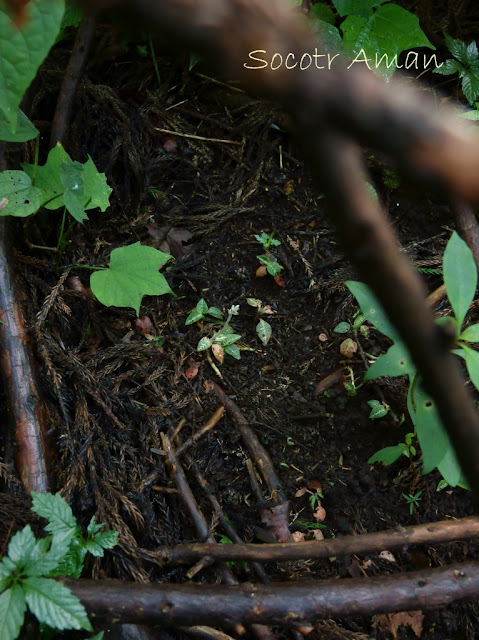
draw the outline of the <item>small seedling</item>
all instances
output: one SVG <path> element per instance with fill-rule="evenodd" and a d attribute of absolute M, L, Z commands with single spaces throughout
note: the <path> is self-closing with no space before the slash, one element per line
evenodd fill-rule
<path fill-rule="evenodd" d="M 473 41 L 468 45 L 460 39 L 453 39 L 449 35 L 445 34 L 446 45 L 454 58 L 446 60 L 443 65 L 434 69 L 434 73 L 445 75 L 451 75 L 457 73 L 461 83 L 462 91 L 471 106 L 479 96 L 479 54 L 476 42 Z"/>
<path fill-rule="evenodd" d="M 394 446 L 384 448 L 378 451 L 368 459 L 368 464 L 372 464 L 376 462 L 381 462 L 386 466 L 388 466 L 396 461 L 402 455 L 403 455 L 409 458 L 416 456 L 417 452 L 416 447 L 412 444 L 415 437 L 415 433 L 408 433 L 405 437 L 405 442 L 401 442 Z"/>
<path fill-rule="evenodd" d="M 57 629 L 92 629 L 85 610 L 79 599 L 65 586 L 55 580 L 55 576 L 67 576 L 80 577 L 87 553 L 102 558 L 105 549 L 110 549 L 116 545 L 118 533 L 114 531 L 100 532 L 104 525 L 95 523 L 94 516 L 87 528 L 87 536 L 84 538 L 70 507 L 59 494 L 41 494 L 32 492 L 33 503 L 32 510 L 49 521 L 45 528 L 51 535 L 37 540 L 29 524 L 10 539 L 7 553 L 0 562 L 0 627 L 2 640 L 14 640 L 19 636 L 27 607 L 41 623 Z"/>
<path fill-rule="evenodd" d="M 247 298 L 247 304 L 257 309 L 257 313 L 260 318 L 258 323 L 256 326 L 256 332 L 263 345 L 266 346 L 269 342 L 272 336 L 272 330 L 271 325 L 262 318 L 263 315 L 273 315 L 275 312 L 270 305 L 263 305 L 261 300 L 253 298 Z"/>
<path fill-rule="evenodd" d="M 312 511 L 315 512 L 316 508 L 320 503 L 320 499 L 324 499 L 324 496 L 321 490 L 322 489 L 317 489 L 316 491 L 309 496 L 308 500 Z"/>
<path fill-rule="evenodd" d="M 423 492 L 422 489 L 415 494 L 414 495 L 410 494 L 407 494 L 403 493 L 402 496 L 406 502 L 409 506 L 409 510 L 411 516 L 412 515 L 414 507 L 419 508 L 419 503 L 421 499 L 421 496 Z"/>
<path fill-rule="evenodd" d="M 269 235 L 264 232 L 260 235 L 255 234 L 255 238 L 263 247 L 266 252 L 265 254 L 259 255 L 257 257 L 261 264 L 265 267 L 267 272 L 274 277 L 278 276 L 282 272 L 283 268 L 277 261 L 274 255 L 270 251 L 271 247 L 275 247 L 282 244 L 279 240 L 274 239 L 274 231 Z"/>
<path fill-rule="evenodd" d="M 369 418 L 373 420 L 382 418 L 387 415 L 390 409 L 389 405 L 383 402 L 376 400 L 372 399 L 367 403 L 371 409 L 369 416 Z"/>
<path fill-rule="evenodd" d="M 206 302 L 202 297 L 197 304 L 195 309 L 189 314 L 185 322 L 186 325 L 190 325 L 204 320 L 204 321 L 213 323 L 221 320 L 222 316 L 222 313 L 220 309 L 216 307 L 208 307 Z"/>

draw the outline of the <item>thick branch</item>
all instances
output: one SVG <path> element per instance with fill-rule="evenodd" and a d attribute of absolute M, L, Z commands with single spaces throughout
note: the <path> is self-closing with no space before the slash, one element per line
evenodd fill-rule
<path fill-rule="evenodd" d="M 208 555 L 218 561 L 247 561 L 266 562 L 295 561 L 303 559 L 316 559 L 368 553 L 399 548 L 410 545 L 421 544 L 433 545 L 438 543 L 456 540 L 465 540 L 479 537 L 479 517 L 473 516 L 460 520 L 448 520 L 408 528 L 371 533 L 358 536 L 348 536 L 301 543 L 267 544 L 239 544 L 217 545 L 213 548 L 208 544 L 180 544 L 171 548 L 162 547 L 155 552 L 142 550 L 142 557 L 158 563 L 190 563 Z"/>
<path fill-rule="evenodd" d="M 239 586 L 191 584 L 172 585 L 158 584 L 149 585 L 119 581 L 62 580 L 79 598 L 92 616 L 105 620 L 165 625 L 198 625 L 205 624 L 223 627 L 258 623 L 292 625 L 325 616 L 368 615 L 376 613 L 433 608 L 443 606 L 459 600 L 477 598 L 479 594 L 479 566 L 476 562 L 405 574 L 346 580 L 330 580 L 264 585 L 244 584 Z"/>

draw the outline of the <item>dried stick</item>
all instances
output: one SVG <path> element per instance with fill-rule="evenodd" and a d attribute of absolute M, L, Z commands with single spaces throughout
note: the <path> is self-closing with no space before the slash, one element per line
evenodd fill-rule
<path fill-rule="evenodd" d="M 57 103 L 51 130 L 50 147 L 52 148 L 59 142 L 63 143 L 69 123 L 73 101 L 79 80 L 94 37 L 96 25 L 96 17 L 93 15 L 85 15 L 81 21 L 70 58 L 64 77 Z"/>
<path fill-rule="evenodd" d="M 48 461 L 51 456 L 47 439 L 46 417 L 35 374 L 32 346 L 27 331 L 21 307 L 23 297 L 15 281 L 8 229 L 9 223 L 5 218 L 0 218 L 0 318 L 3 322 L 0 326 L 0 343 L 1 365 L 9 408 L 9 413 L 18 446 L 16 457 L 17 471 L 26 493 L 31 491 L 46 492 L 49 488 Z"/>
<path fill-rule="evenodd" d="M 218 545 L 213 549 L 204 544 L 181 544 L 171 548 L 160 547 L 156 552 L 141 550 L 141 556 L 161 565 L 165 563 L 191 563 L 208 554 L 217 560 L 228 561 L 245 561 L 266 562 L 295 561 L 303 559 L 319 559 L 347 555 L 364 554 L 399 548 L 406 546 L 420 544 L 432 545 L 457 540 L 466 540 L 479 537 L 479 517 L 473 516 L 458 520 L 449 520 L 411 527 L 364 534 L 359 536 L 351 535 L 338 538 L 299 543 L 267 544 L 240 544 Z"/>
<path fill-rule="evenodd" d="M 238 586 L 191 584 L 143 584 L 112 580 L 60 580 L 79 598 L 90 613 L 97 619 L 167 625 L 196 625 L 235 626 L 239 620 L 244 624 L 278 624 L 290 626 L 310 620 L 330 616 L 371 615 L 375 613 L 427 609 L 444 606 L 463 599 L 476 599 L 479 595 L 479 563 L 471 562 L 405 574 L 345 580 L 314 581 L 265 585 L 242 584 Z"/>
<path fill-rule="evenodd" d="M 260 471 L 275 502 L 286 502 L 286 498 L 269 456 L 266 450 L 260 442 L 244 417 L 236 403 L 231 400 L 220 386 L 214 382 L 208 381 L 205 385 L 205 390 L 213 392 L 224 406 L 237 425 L 246 446 L 257 467 Z"/>
<path fill-rule="evenodd" d="M 176 454 L 178 457 L 184 453 L 189 447 L 200 439 L 204 434 L 213 429 L 222 417 L 225 409 L 221 405 L 214 413 L 208 421 L 195 433 L 176 449 Z"/>

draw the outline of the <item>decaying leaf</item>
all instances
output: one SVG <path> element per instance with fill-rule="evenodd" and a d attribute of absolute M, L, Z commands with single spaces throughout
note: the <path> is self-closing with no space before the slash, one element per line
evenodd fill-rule
<path fill-rule="evenodd" d="M 198 373 L 199 367 L 201 363 L 196 361 L 192 358 L 187 359 L 187 367 L 185 371 L 185 374 L 186 378 L 191 379 L 195 377 Z"/>
<path fill-rule="evenodd" d="M 289 529 L 289 520 L 290 502 L 286 501 L 269 508 L 260 509 L 260 515 L 262 522 L 269 533 L 280 543 L 291 541 L 292 538 Z"/>
<path fill-rule="evenodd" d="M 319 504 L 313 514 L 313 517 L 318 521 L 323 522 L 326 517 L 326 512 L 324 508 Z"/>
<path fill-rule="evenodd" d="M 340 351 L 341 355 L 347 358 L 352 358 L 357 351 L 358 347 L 356 342 L 350 338 L 347 338 L 341 343 L 340 347 Z"/>
<path fill-rule="evenodd" d="M 381 629 L 390 631 L 394 639 L 397 640 L 398 636 L 398 630 L 400 626 L 409 626 L 418 638 L 422 636 L 424 615 L 421 610 L 417 611 L 401 612 L 390 614 L 382 614 L 376 617 Z"/>
<path fill-rule="evenodd" d="M 221 364 L 223 363 L 225 354 L 224 348 L 220 345 L 215 343 L 213 343 L 211 347 L 211 350 L 216 360 Z"/>
<path fill-rule="evenodd" d="M 292 533 L 292 541 L 300 543 L 300 542 L 304 542 L 305 540 L 303 533 L 302 533 L 298 531 Z"/>

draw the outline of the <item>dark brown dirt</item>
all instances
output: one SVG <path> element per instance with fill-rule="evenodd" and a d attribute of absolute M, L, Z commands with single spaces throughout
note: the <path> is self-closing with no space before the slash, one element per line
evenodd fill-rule
<path fill-rule="evenodd" d="M 161 85 L 157 80 L 150 57 L 140 56 L 148 36 L 125 39 L 105 23 L 75 101 L 75 114 L 65 149 L 76 159 L 84 162 L 90 154 L 114 190 L 107 213 L 90 212 L 90 221 L 72 228 L 65 251 L 55 260 L 49 252 L 28 248 L 19 241 L 16 266 L 31 302 L 27 311 L 31 325 L 65 270 L 78 276 L 86 289 L 61 288 L 36 339 L 42 386 L 50 410 L 51 438 L 56 454 L 54 484 L 69 501 L 83 524 L 93 515 L 121 533 L 121 546 L 90 567 L 92 574 L 139 580 L 185 581 L 185 569 L 153 570 L 140 559 L 138 549 L 198 539 L 179 497 L 164 490 L 172 485 L 162 457 L 153 451 L 162 448 L 160 433 L 174 430 L 183 420 L 182 441 L 197 431 L 216 410 L 219 402 L 202 388 L 205 381 L 213 378 L 231 395 L 268 451 L 291 503 L 291 530 L 310 536 L 315 521 L 307 494 L 295 498 L 299 489 L 320 482 L 326 514 L 323 532 L 326 537 L 368 532 L 472 514 L 471 495 L 462 489 L 436 491 L 440 475 L 421 476 L 421 460 L 403 458 L 391 466 L 369 465 L 367 459 L 380 448 L 398 443 L 412 429 L 406 407 L 406 384 L 397 379 L 367 383 L 350 396 L 339 383 L 320 396 L 314 395 L 317 383 L 342 366 L 361 384 L 369 354 L 377 355 L 387 349 L 387 341 L 373 330 L 359 342 L 366 355 L 345 360 L 338 349 L 345 336 L 333 332 L 338 322 L 352 320 L 358 308 L 343 283 L 356 277 L 337 245 L 325 198 L 320 200 L 288 130 L 288 118 L 275 106 L 255 100 L 225 83 L 218 84 L 201 65 L 188 72 L 188 57 L 158 57 Z M 73 265 L 107 265 L 111 249 L 138 241 L 163 249 L 164 227 L 192 234 L 185 245 L 168 243 L 177 258 L 165 274 L 176 296 L 144 297 L 140 314 L 151 319 L 153 337 L 162 336 L 163 345 L 136 332 L 134 310 L 102 307 L 88 290 L 89 271 Z M 234 423 L 227 416 L 190 451 L 241 537 L 248 542 L 264 539 L 257 498 L 252 490 L 245 463 L 248 456 Z M 419 267 L 437 268 L 453 225 L 446 206 L 429 193 L 416 203 L 402 190 L 385 187 L 382 161 L 366 152 L 376 187 L 406 251 Z M 391 564 L 377 555 L 266 567 L 271 579 L 343 577 L 397 572 L 479 557 L 476 543 L 456 543 L 399 551 Z M 200 338 L 212 332 L 209 324 L 185 326 L 185 320 L 200 298 L 226 312 L 233 305 L 241 305 L 231 324 L 242 337 L 241 361 L 226 356 L 219 378 L 196 347 Z M 477 605 L 468 603 L 425 613 L 422 639 L 479 638 Z M 47 141 L 55 100 L 71 42 L 66 41 L 55 48 L 36 82 L 32 114 Z M 283 266 L 284 287 L 269 276 L 257 278 L 258 255 L 264 252 L 253 235 L 274 232 L 281 245 L 272 251 Z M 61 218 L 57 212 L 45 212 L 28 231 L 29 239 L 39 245 L 57 245 Z M 338 627 L 382 640 L 393 636 L 375 618 L 336 620 Z M 275 312 L 268 317 L 274 336 L 264 347 L 255 334 L 256 312 L 245 299 L 258 298 Z M 382 398 L 392 409 L 382 420 L 370 421 L 367 401 Z M 187 471 L 196 498 L 216 534 L 222 531 L 204 497 Z M 411 515 L 402 495 L 423 491 L 419 507 Z M 238 580 L 255 580 L 253 573 L 236 565 Z M 198 375 L 189 379 L 186 374 L 191 359 L 199 363 Z M 442 283 L 439 275 L 426 275 L 431 291 Z M 409 627 L 400 627 L 398 638 L 416 638 Z M 195 579 L 215 580 L 211 568 Z M 173 136 L 158 129 L 185 134 Z"/>

